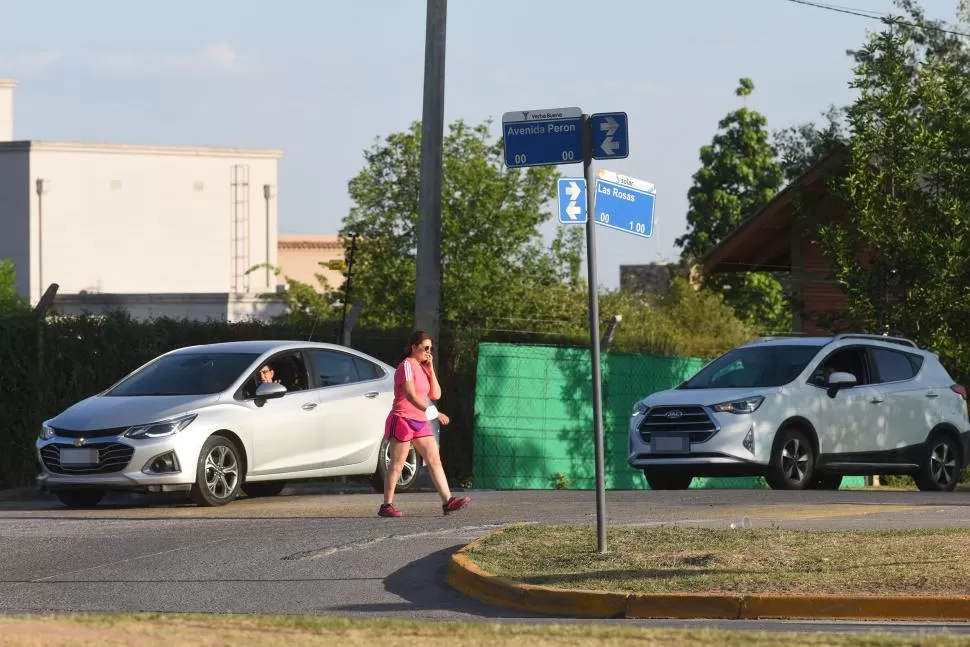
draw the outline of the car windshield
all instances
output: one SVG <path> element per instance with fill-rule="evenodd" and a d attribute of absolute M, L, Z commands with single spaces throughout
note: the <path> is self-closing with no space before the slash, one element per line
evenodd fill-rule
<path fill-rule="evenodd" d="M 776 387 L 789 383 L 796 378 L 819 351 L 819 347 L 806 345 L 768 345 L 736 348 L 728 352 L 709 364 L 678 388 L 685 389 L 742 388 Z"/>
<path fill-rule="evenodd" d="M 171 396 L 208 395 L 225 391 L 247 369 L 255 362 L 259 355 L 250 353 L 218 353 L 192 352 L 165 356 L 125 379 L 108 392 L 106 396 Z"/>

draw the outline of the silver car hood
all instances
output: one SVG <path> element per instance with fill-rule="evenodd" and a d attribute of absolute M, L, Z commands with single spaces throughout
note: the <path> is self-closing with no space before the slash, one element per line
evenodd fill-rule
<path fill-rule="evenodd" d="M 183 414 L 218 401 L 219 395 L 203 396 L 194 395 L 190 396 L 139 396 L 133 397 L 117 396 L 113 397 L 101 396 L 94 396 L 78 402 L 50 420 L 48 424 L 54 427 L 68 430 L 89 431 L 146 424 Z"/>

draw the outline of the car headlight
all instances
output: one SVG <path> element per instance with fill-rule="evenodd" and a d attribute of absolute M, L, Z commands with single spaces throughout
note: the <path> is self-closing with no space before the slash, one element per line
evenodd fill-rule
<path fill-rule="evenodd" d="M 49 426 L 44 423 L 38 437 L 42 440 L 48 440 L 54 437 L 55 433 L 53 429 Z"/>
<path fill-rule="evenodd" d="M 150 439 L 163 437 L 172 435 L 180 431 L 189 425 L 197 416 L 197 414 L 192 414 L 187 416 L 165 421 L 130 427 L 123 435 L 132 439 Z"/>
<path fill-rule="evenodd" d="M 714 411 L 723 413 L 744 414 L 750 414 L 757 410 L 764 401 L 764 396 L 756 396 L 748 398 L 717 404 L 712 407 Z"/>
<path fill-rule="evenodd" d="M 636 416 L 644 414 L 649 408 L 645 403 L 641 402 L 637 402 L 634 406 L 630 417 L 636 417 Z"/>

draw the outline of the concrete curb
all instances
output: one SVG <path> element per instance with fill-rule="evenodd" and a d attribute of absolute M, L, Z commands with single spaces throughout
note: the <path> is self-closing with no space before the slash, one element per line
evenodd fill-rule
<path fill-rule="evenodd" d="M 504 531 L 500 529 L 461 548 L 451 557 L 445 580 L 452 588 L 480 602 L 510 609 L 562 617 L 592 618 L 671 619 L 799 619 L 931 621 L 970 621 L 970 596 L 871 596 L 744 594 L 646 594 L 557 588 L 524 584 L 488 573 L 473 563 L 467 554 L 482 541 Z"/>

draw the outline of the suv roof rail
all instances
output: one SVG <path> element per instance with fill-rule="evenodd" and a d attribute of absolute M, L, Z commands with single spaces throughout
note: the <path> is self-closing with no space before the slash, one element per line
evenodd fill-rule
<path fill-rule="evenodd" d="M 904 338 L 885 335 L 858 333 L 837 333 L 833 339 L 837 340 L 850 338 L 867 339 L 887 342 L 919 349 L 917 344 L 911 340 Z"/>
<path fill-rule="evenodd" d="M 748 344 L 779 339 L 794 337 L 803 337 L 807 336 L 806 333 L 798 332 L 782 332 L 778 333 L 774 333 L 755 337 L 744 342 L 745 345 Z"/>

